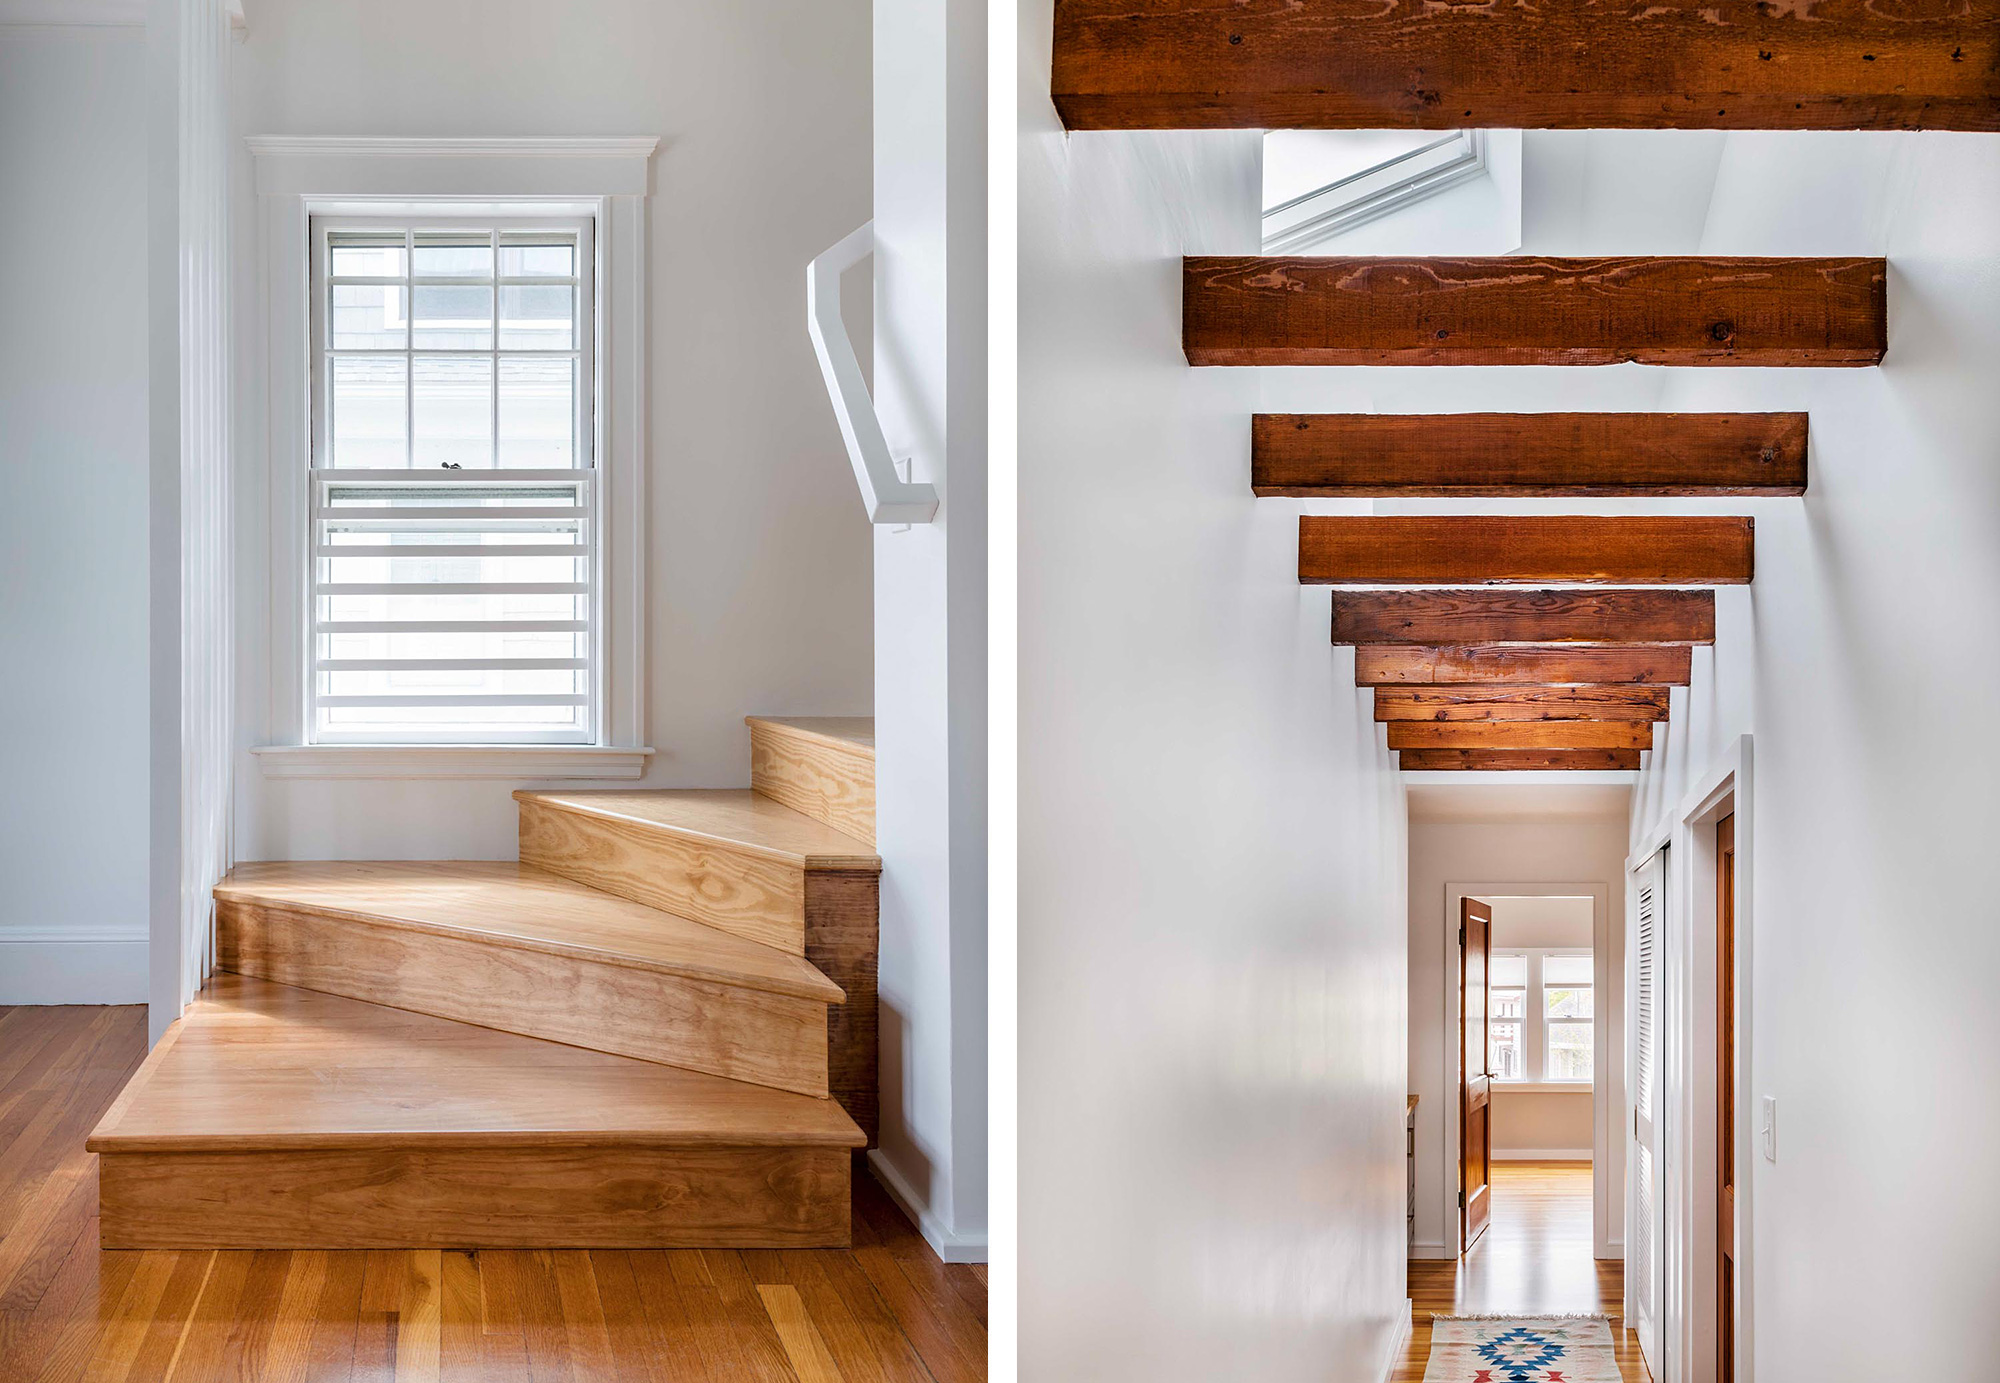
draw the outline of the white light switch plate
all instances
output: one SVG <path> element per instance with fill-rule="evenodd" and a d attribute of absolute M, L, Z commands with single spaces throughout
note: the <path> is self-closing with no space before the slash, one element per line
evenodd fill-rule
<path fill-rule="evenodd" d="M 1762 1118 L 1760 1131 L 1762 1154 L 1767 1161 L 1775 1162 L 1777 1146 L 1776 1135 L 1776 1098 L 1771 1096 L 1764 1096 L 1762 1100 Z"/>

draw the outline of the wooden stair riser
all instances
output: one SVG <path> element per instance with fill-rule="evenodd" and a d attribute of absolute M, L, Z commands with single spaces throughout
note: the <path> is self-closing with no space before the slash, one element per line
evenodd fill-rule
<path fill-rule="evenodd" d="M 467 1148 L 340 1147 L 299 1151 L 106 1152 L 99 1157 L 100 1234 L 106 1249 L 676 1248 L 823 1248 L 849 1244 L 851 1156 L 847 1149 L 811 1147 L 577 1147 L 527 1145 Z"/>
<path fill-rule="evenodd" d="M 880 875 L 872 871 L 811 870 L 806 875 L 806 959 L 845 993 L 845 1003 L 826 1006 L 824 1027 L 828 1091 L 867 1136 L 868 1146 L 876 1146 L 879 1122 L 879 1006 L 877 985 Z"/>
<path fill-rule="evenodd" d="M 1929 6 L 1820 5 L 1809 9 L 1743 0 L 1666 0 L 1635 11 L 1594 6 L 1359 6 L 1334 0 L 1218 5 L 1209 0 L 1056 0 L 1050 95 L 1068 129 L 1500 129 L 1997 130 L 2000 126 L 2000 19 L 1991 3 Z"/>
<path fill-rule="evenodd" d="M 827 1003 L 620 965 L 298 909 L 222 900 L 218 902 L 217 957 L 219 968 L 295 986 L 816 1096 L 828 1095 Z"/>
<path fill-rule="evenodd" d="M 1882 258 L 1561 258 L 1517 256 L 1478 259 L 1293 257 L 1187 258 L 1183 278 L 1184 357 L 1195 366 L 1536 365 L 1582 366 L 1628 362 L 1685 366 L 1857 367 L 1878 364 L 1886 348 L 1886 267 Z"/>
<path fill-rule="evenodd" d="M 750 716 L 751 786 L 756 792 L 872 845 L 875 839 L 875 762 L 871 748 L 772 719 Z"/>
<path fill-rule="evenodd" d="M 530 799 L 521 800 L 521 862 L 660 910 L 675 913 L 797 956 L 805 955 L 806 870 L 766 856 L 734 849 L 710 839 L 673 835 L 657 828 L 615 818 L 569 811 Z"/>

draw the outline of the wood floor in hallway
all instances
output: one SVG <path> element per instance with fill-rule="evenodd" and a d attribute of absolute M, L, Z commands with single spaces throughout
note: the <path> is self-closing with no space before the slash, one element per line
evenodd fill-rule
<path fill-rule="evenodd" d="M 986 1377 L 986 1268 L 942 1263 L 862 1168 L 854 1176 L 853 1246 L 846 1250 L 362 1252 L 100 1252 L 95 1159 L 83 1140 L 144 1053 L 143 1007 L 0 1008 L 0 1380 L 10 1383 L 214 1383 L 218 1380 L 518 1383 L 632 1381 L 636 1383 L 973 1383 Z"/>
<path fill-rule="evenodd" d="M 1603 1313 L 1609 1315 L 1624 1383 L 1650 1383 L 1634 1334 L 1622 1328 L 1623 1262 L 1593 1258 L 1591 1165 L 1581 1162 L 1495 1162 L 1493 1170 L 1493 1209 L 1490 1229 L 1462 1260 L 1411 1260 L 1408 1279 L 1414 1314 L 1410 1344 L 1392 1383 L 1421 1383 L 1429 1352 L 1431 1314 Z"/>

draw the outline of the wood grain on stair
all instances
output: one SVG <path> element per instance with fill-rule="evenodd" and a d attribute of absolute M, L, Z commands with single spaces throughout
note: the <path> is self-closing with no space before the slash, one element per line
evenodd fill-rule
<path fill-rule="evenodd" d="M 1402 771 L 1634 771 L 1640 768 L 1640 750 L 1567 750 L 1485 749 L 1429 749 L 1403 751 L 1397 756 Z"/>
<path fill-rule="evenodd" d="M 1630 647 L 1574 646 L 1540 647 L 1516 646 L 1453 647 L 1377 646 L 1357 647 L 1354 657 L 1358 686 L 1455 685 L 1581 686 L 1595 684 L 1690 685 L 1692 668 L 1692 647 L 1683 645 Z"/>
<path fill-rule="evenodd" d="M 861 842 L 750 790 L 672 790 L 644 792 L 518 793 L 521 859 L 599 890 L 692 918 L 742 937 L 801 956 L 846 992 L 846 1003 L 827 1011 L 829 1090 L 874 1138 L 878 1095 L 876 968 L 880 859 Z"/>
<path fill-rule="evenodd" d="M 782 718 L 747 716 L 751 748 L 751 789 L 872 846 L 875 836 L 874 722 L 868 717 Z"/>
<path fill-rule="evenodd" d="M 847 1159 L 863 1135 L 836 1103 L 243 977 L 219 973 L 154 1053 L 87 1142 L 99 1156 L 103 1241 L 117 1247 L 342 1247 L 717 1243 L 803 1246 L 846 1242 Z"/>
<path fill-rule="evenodd" d="M 217 965 L 225 970 L 374 1003 L 667 1064 L 822 1098 L 828 1094 L 827 1005 L 839 1003 L 839 989 L 802 959 L 518 865 L 469 862 L 442 864 L 336 862 L 240 866 L 217 890 Z"/>
<path fill-rule="evenodd" d="M 802 959 L 681 916 L 599 891 L 533 865 L 501 861 L 276 861 L 238 864 L 214 892 L 220 901 L 303 908 L 444 935 L 474 935 L 504 946 L 673 974 L 830 1003 L 841 1002 L 841 989 Z"/>
<path fill-rule="evenodd" d="M 330 1147 L 543 1147 L 610 1144 L 644 1147 L 859 1146 L 859 1133 L 837 1103 L 233 974 L 216 975 L 89 1138 L 92 1152 L 260 1151 Z"/>
<path fill-rule="evenodd" d="M 1252 425 L 1252 489 L 1259 496 L 1330 497 L 1456 497 L 1798 495 L 1806 489 L 1808 420 L 1805 413 L 1468 413 L 1432 415 L 1376 414 L 1258 414 Z"/>
<path fill-rule="evenodd" d="M 1298 573 L 1305 584 L 1420 585 L 1595 583 L 1638 585 L 1747 584 L 1753 577 L 1753 520 L 1734 516 L 1416 515 L 1304 516 L 1299 523 Z"/>
<path fill-rule="evenodd" d="M 1337 644 L 1477 645 L 1482 644 L 1712 644 L 1714 640 L 1714 595 L 1706 590 L 1522 590 L 1480 588 L 1411 591 L 1337 590 L 1332 593 L 1332 641 Z"/>
<path fill-rule="evenodd" d="M 1325 129 L 1591 128 L 2000 130 L 2000 9 L 1990 0 L 1947 6 L 1878 6 L 1859 0 L 1823 0 L 1808 11 L 1746 0 L 1672 0 L 1629 9 L 1588 3 L 1553 6 L 1358 6 L 1327 0 L 1217 5 L 1199 0 L 1056 0 L 1050 95 L 1068 129 Z"/>
<path fill-rule="evenodd" d="M 1386 724 L 1387 746 L 1392 749 L 1651 749 L 1653 730 L 1651 722 L 1631 721 L 1540 720 L 1536 721 L 1485 721 L 1471 722 L 1397 721 Z"/>
<path fill-rule="evenodd" d="M 1378 721 L 1434 721 L 1635 720 L 1664 721 L 1669 714 L 1670 690 L 1660 686 L 1614 685 L 1569 687 L 1435 686 L 1379 687 L 1373 690 L 1374 718 Z"/>
<path fill-rule="evenodd" d="M 1880 258 L 1521 258 L 1188 257 L 1183 266 L 1183 345 L 1190 365 L 1596 365 L 1629 362 L 1688 366 L 1864 366 L 1879 363 L 1886 347 L 1886 269 Z"/>

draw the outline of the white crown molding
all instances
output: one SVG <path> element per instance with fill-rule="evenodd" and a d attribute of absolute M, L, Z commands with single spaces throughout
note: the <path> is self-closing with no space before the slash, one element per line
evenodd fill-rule
<path fill-rule="evenodd" d="M 262 135 L 244 138 L 256 168 L 259 195 L 321 197 L 424 197 L 432 200 L 471 197 L 644 196 L 648 191 L 648 162 L 660 143 L 656 136 L 605 137 L 396 138 Z"/>
<path fill-rule="evenodd" d="M 654 749 L 570 745 L 470 746 L 388 745 L 312 745 L 304 746 L 257 746 L 252 748 L 266 779 L 396 779 L 635 780 L 642 777 Z"/>

